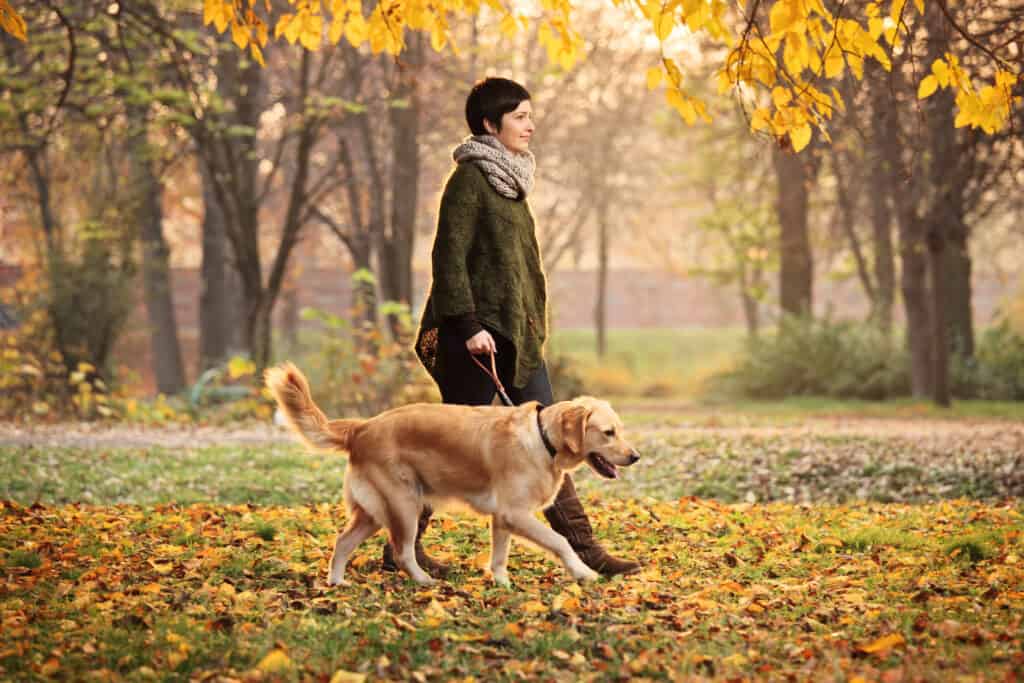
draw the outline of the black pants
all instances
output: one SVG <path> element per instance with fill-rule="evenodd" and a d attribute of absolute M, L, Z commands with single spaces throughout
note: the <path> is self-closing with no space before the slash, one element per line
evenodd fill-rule
<path fill-rule="evenodd" d="M 454 330 L 442 325 L 439 331 L 438 348 L 442 370 L 438 384 L 444 403 L 470 405 L 490 405 L 498 391 L 490 376 L 474 363 L 465 343 Z M 524 387 L 513 387 L 513 379 L 515 371 L 515 349 L 511 342 L 492 330 L 488 330 L 495 339 L 497 350 L 495 361 L 499 377 L 513 403 L 517 405 L 532 400 L 538 401 L 545 405 L 553 403 L 552 389 L 545 365 L 541 366 L 530 378 Z M 476 356 L 486 367 L 490 367 L 489 354 Z"/>

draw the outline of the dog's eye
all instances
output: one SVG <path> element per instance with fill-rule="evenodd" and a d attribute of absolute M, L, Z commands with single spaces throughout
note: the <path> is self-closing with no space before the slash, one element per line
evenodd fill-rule
<path fill-rule="evenodd" d="M 607 436 L 612 437 L 616 436 L 615 435 L 615 430 L 614 428 L 605 429 L 603 433 Z"/>

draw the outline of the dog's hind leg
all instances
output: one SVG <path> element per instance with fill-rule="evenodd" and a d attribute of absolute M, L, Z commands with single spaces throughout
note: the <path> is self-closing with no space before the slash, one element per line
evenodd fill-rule
<path fill-rule="evenodd" d="M 599 574 L 587 566 L 572 548 L 567 539 L 541 523 L 529 513 L 506 514 L 502 521 L 509 526 L 513 532 L 531 542 L 557 556 L 562 562 L 573 578 L 579 581 L 591 581 L 599 578 Z"/>
<path fill-rule="evenodd" d="M 395 551 L 396 563 L 409 574 L 415 582 L 424 585 L 429 585 L 435 583 L 434 579 L 421 568 L 415 557 L 415 541 L 418 529 L 417 527 L 421 505 L 420 498 L 413 496 L 402 496 L 386 500 L 387 507 L 388 525 L 391 543 Z"/>
<path fill-rule="evenodd" d="M 380 524 L 376 521 L 359 505 L 351 505 L 351 512 L 352 517 L 344 530 L 337 535 L 336 541 L 330 564 L 329 585 L 338 585 L 344 583 L 344 573 L 348 559 L 355 548 L 381 528 Z"/>
<path fill-rule="evenodd" d="M 507 571 L 507 565 L 511 536 L 509 528 L 502 523 L 499 515 L 493 515 L 491 521 L 492 550 L 490 564 L 493 579 L 499 586 L 509 587 L 510 583 Z"/>

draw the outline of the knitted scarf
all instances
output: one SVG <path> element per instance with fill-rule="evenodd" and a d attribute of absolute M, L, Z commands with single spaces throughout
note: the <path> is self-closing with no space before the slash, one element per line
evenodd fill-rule
<path fill-rule="evenodd" d="M 453 150 L 453 158 L 458 163 L 473 162 L 480 168 L 491 185 L 499 194 L 511 199 L 522 199 L 532 190 L 534 182 L 535 160 L 533 152 L 512 153 L 493 135 L 475 135 L 468 137 Z"/>

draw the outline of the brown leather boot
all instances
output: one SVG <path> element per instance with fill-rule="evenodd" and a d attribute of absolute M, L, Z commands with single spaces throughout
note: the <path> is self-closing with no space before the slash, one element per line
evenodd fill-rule
<path fill-rule="evenodd" d="M 565 537 L 583 561 L 592 569 L 605 576 L 613 576 L 619 574 L 629 574 L 639 571 L 641 567 L 639 563 L 614 557 L 602 548 L 594 538 L 593 531 L 586 514 L 578 497 L 570 475 L 566 474 L 562 485 L 553 504 L 543 512 L 554 530 Z"/>
<path fill-rule="evenodd" d="M 446 576 L 449 570 L 448 566 L 433 559 L 426 555 L 421 543 L 421 538 L 434 512 L 430 506 L 424 506 L 418 521 L 416 538 L 414 548 L 417 562 L 424 571 L 435 578 L 442 578 Z M 384 545 L 382 560 L 382 571 L 397 572 L 398 568 L 395 558 L 394 549 L 390 541 Z"/>

